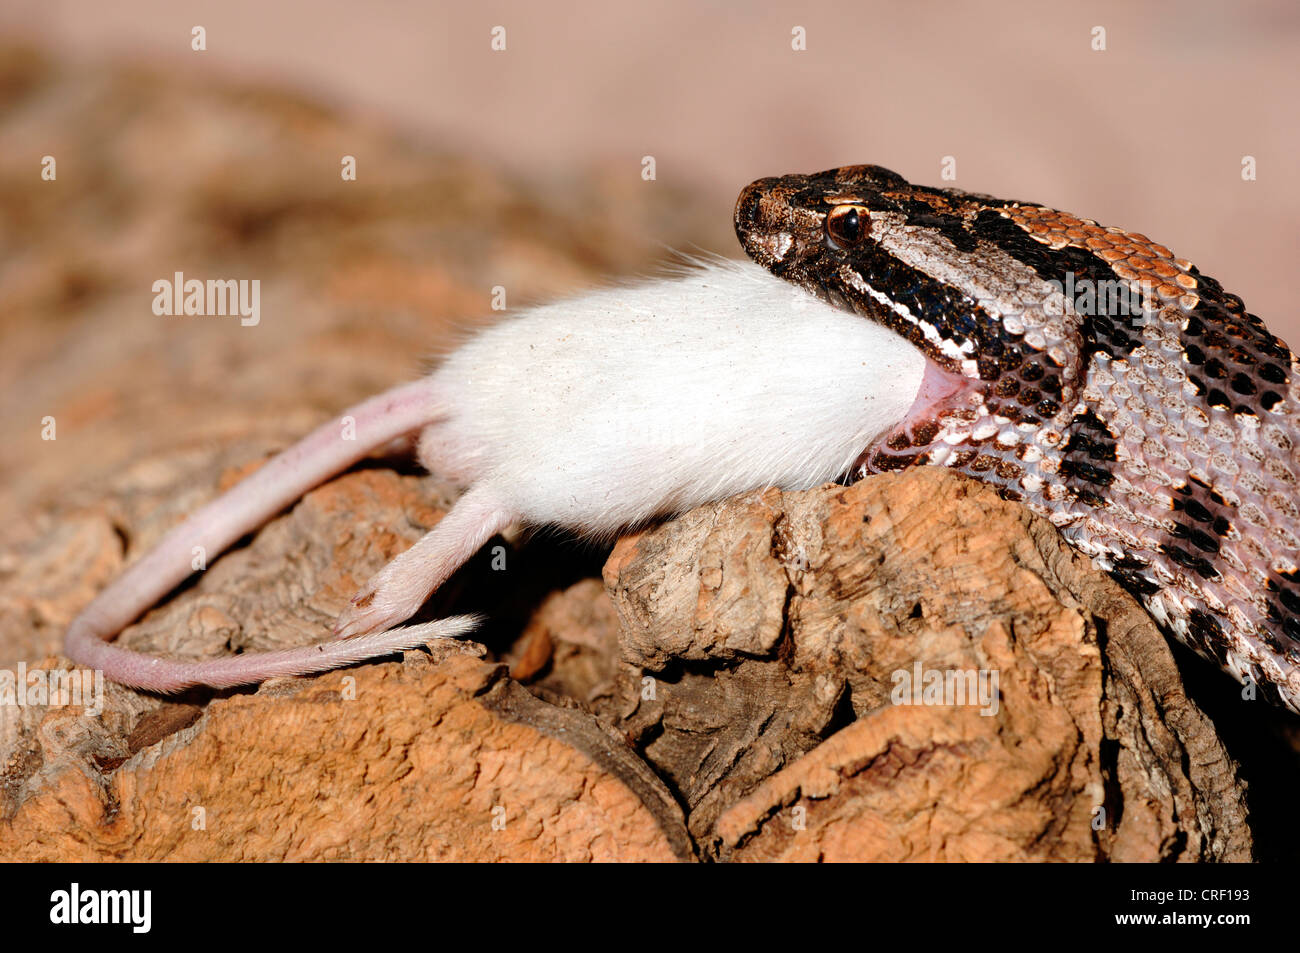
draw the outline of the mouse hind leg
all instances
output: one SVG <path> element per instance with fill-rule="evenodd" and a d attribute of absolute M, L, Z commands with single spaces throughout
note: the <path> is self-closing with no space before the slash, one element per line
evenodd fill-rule
<path fill-rule="evenodd" d="M 336 637 L 346 639 L 387 630 L 410 618 L 427 600 L 431 594 L 492 537 L 508 528 L 518 517 L 490 486 L 480 483 L 472 487 L 435 526 L 410 548 L 390 561 L 361 588 L 338 618 L 333 630 Z"/>

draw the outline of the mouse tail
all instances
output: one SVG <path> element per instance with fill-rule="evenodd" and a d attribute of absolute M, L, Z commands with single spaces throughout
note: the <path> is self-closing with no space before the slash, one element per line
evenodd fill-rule
<path fill-rule="evenodd" d="M 432 639 L 462 635 L 477 624 L 473 617 L 456 617 L 313 646 L 195 662 L 159 658 L 108 644 L 117 634 L 192 573 L 196 556 L 206 562 L 297 500 L 308 491 L 382 447 L 433 422 L 443 414 L 429 378 L 391 389 L 354 407 L 274 457 L 242 481 L 168 532 L 154 547 L 100 593 L 71 623 L 64 638 L 64 653 L 77 664 L 100 670 L 110 681 L 167 694 L 195 685 L 222 687 L 256 683 L 272 676 L 321 672 L 369 658 L 414 648 Z"/>

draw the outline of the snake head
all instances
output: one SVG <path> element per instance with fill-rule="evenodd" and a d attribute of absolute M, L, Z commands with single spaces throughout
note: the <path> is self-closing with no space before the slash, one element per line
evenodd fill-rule
<path fill-rule="evenodd" d="M 833 304 L 887 326 L 908 339 L 941 368 L 963 376 L 995 380 L 1002 369 L 988 362 L 1002 348 L 996 339 L 984 347 L 984 339 L 1000 337 L 1001 302 L 986 307 L 987 290 L 1009 287 L 1000 262 L 981 247 L 976 225 L 980 215 L 997 217 L 996 207 L 1011 204 L 956 190 L 915 186 L 888 169 L 872 165 L 852 165 L 808 175 L 792 175 L 756 180 L 743 190 L 735 207 L 734 224 L 740 242 L 751 259 L 776 275 Z M 1040 307 L 1043 295 L 1036 295 L 1026 306 Z M 953 279 L 959 275 L 971 279 L 962 286 Z"/>
<path fill-rule="evenodd" d="M 845 251 L 867 237 L 868 206 L 881 204 L 871 199 L 890 191 L 911 188 L 904 178 L 889 170 L 872 164 L 843 167 L 809 175 L 791 175 L 758 179 L 743 189 L 735 206 L 734 223 L 737 236 L 749 257 L 781 277 L 795 281 L 818 294 L 809 281 L 811 271 L 826 252 Z"/>

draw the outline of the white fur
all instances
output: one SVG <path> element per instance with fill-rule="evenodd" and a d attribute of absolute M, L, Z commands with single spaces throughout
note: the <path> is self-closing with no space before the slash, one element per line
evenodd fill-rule
<path fill-rule="evenodd" d="M 480 333 L 450 356 L 432 377 L 437 402 L 450 416 L 426 429 L 420 443 L 420 459 L 428 468 L 481 486 L 526 523 L 554 524 L 605 535 L 659 514 L 678 512 L 707 501 L 772 485 L 786 489 L 806 489 L 843 475 L 866 446 L 905 417 L 920 387 L 926 360 L 907 341 L 869 320 L 834 308 L 749 262 L 723 262 L 703 266 L 680 277 L 594 293 L 528 311 Z"/>
<path fill-rule="evenodd" d="M 926 360 L 904 340 L 869 320 L 834 309 L 751 264 L 725 263 L 704 266 L 678 278 L 600 292 L 529 311 L 475 336 L 426 379 L 395 388 L 344 412 L 354 425 L 356 439 L 345 439 L 335 420 L 324 424 L 178 526 L 98 596 L 71 624 L 64 640 L 68 656 L 126 684 L 169 693 L 197 683 L 220 687 L 251 683 L 276 675 L 318 672 L 468 631 L 474 620 L 454 617 L 430 625 L 400 627 L 486 540 L 516 520 L 606 535 L 645 519 L 769 485 L 790 489 L 808 488 L 843 474 L 872 440 L 903 420 L 920 389 Z M 471 486 L 441 522 L 372 577 L 335 621 L 335 641 L 272 652 L 193 662 L 156 658 L 106 643 L 127 624 L 188 575 L 195 545 L 214 555 L 315 486 L 381 446 L 419 431 L 421 461 L 432 470 Z"/>

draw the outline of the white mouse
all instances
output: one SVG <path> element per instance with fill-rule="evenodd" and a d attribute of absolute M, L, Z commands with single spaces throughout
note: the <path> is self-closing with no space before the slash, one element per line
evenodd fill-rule
<path fill-rule="evenodd" d="M 490 538 L 515 523 L 554 526 L 599 536 L 728 496 L 772 486 L 792 490 L 811 488 L 846 474 L 870 444 L 905 418 L 923 388 L 927 362 L 916 348 L 879 324 L 831 306 L 749 262 L 716 262 L 669 279 L 605 290 L 527 311 L 476 334 L 428 376 L 365 401 L 313 432 L 176 527 L 92 601 L 70 626 L 64 642 L 67 656 L 119 683 L 159 692 L 256 683 L 272 676 L 320 672 L 469 632 L 477 620 L 465 616 L 401 627 L 442 583 Z M 307 647 L 194 662 L 158 658 L 108 644 L 119 632 L 189 575 L 195 546 L 214 556 L 324 481 L 395 439 L 417 433 L 420 464 L 467 487 L 464 495 L 433 529 L 369 580 L 336 622 L 333 640 Z"/>

